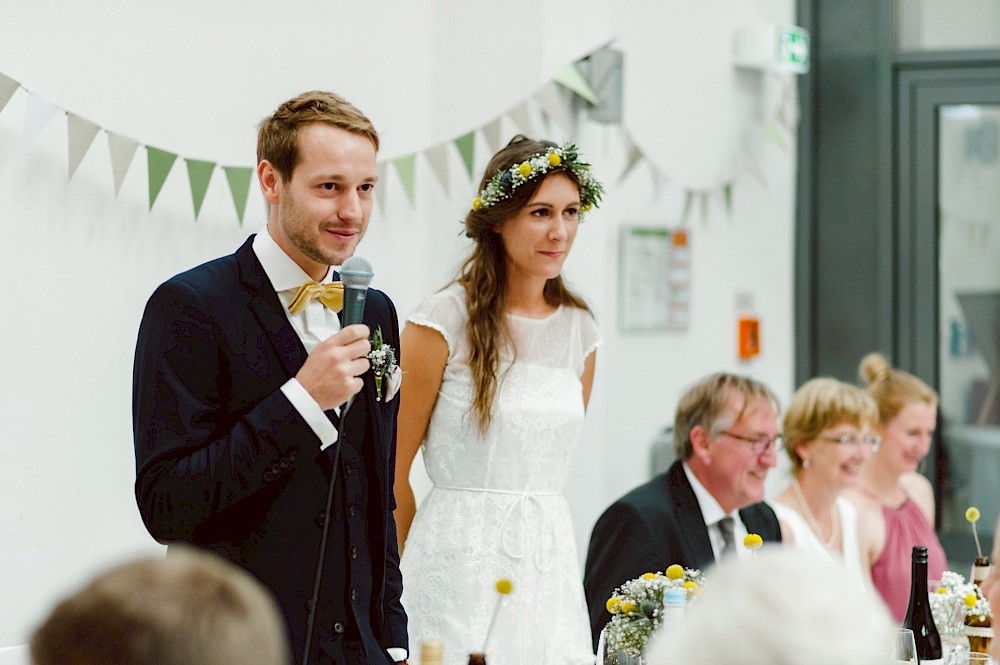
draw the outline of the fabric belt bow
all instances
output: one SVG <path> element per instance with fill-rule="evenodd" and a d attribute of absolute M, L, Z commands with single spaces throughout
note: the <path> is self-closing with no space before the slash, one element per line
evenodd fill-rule
<path fill-rule="evenodd" d="M 343 306 L 343 285 L 340 281 L 321 284 L 315 281 L 306 281 L 298 290 L 288 308 L 291 314 L 301 313 L 311 301 L 318 300 L 325 306 L 335 312 L 340 312 Z"/>

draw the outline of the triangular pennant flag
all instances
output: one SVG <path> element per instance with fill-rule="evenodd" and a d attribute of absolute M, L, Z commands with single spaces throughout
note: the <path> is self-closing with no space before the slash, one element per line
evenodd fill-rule
<path fill-rule="evenodd" d="M 427 150 L 425 156 L 436 178 L 441 185 L 446 195 L 449 195 L 449 182 L 448 161 L 447 157 L 448 149 L 448 143 L 444 143 Z"/>
<path fill-rule="evenodd" d="M 415 203 L 414 199 L 415 177 L 415 154 L 410 154 L 398 158 L 393 161 L 411 206 Z"/>
<path fill-rule="evenodd" d="M 773 121 L 768 124 L 765 130 L 766 137 L 775 145 L 784 152 L 790 152 L 790 148 L 788 143 L 782 135 L 778 125 Z"/>
<path fill-rule="evenodd" d="M 195 219 L 197 220 L 199 213 L 207 191 L 208 186 L 216 165 L 214 162 L 190 159 L 184 158 L 187 166 L 195 213 Z"/>
<path fill-rule="evenodd" d="M 594 106 L 599 106 L 601 102 L 599 98 L 589 83 L 574 63 L 570 63 L 556 74 L 553 80 L 564 87 L 572 91 L 589 102 Z"/>
<path fill-rule="evenodd" d="M 29 91 L 27 103 L 25 110 L 24 127 L 21 139 L 22 149 L 26 149 L 45 128 L 59 109 L 52 103 L 36 94 Z"/>
<path fill-rule="evenodd" d="M 534 124 L 532 121 L 530 111 L 527 102 L 523 102 L 509 111 L 507 114 L 521 133 L 532 138 L 534 134 Z"/>
<path fill-rule="evenodd" d="M 492 121 L 482 128 L 482 133 L 491 152 L 494 153 L 500 149 L 502 140 L 500 135 L 501 129 L 501 116 Z"/>
<path fill-rule="evenodd" d="M 178 155 L 147 145 L 148 172 L 149 192 L 150 201 L 149 206 L 151 210 L 174 163 Z"/>
<path fill-rule="evenodd" d="M 768 188 L 768 183 L 758 157 L 755 156 L 748 160 L 746 168 L 762 186 L 766 189 Z"/>
<path fill-rule="evenodd" d="M 249 193 L 250 185 L 254 169 L 250 167 L 224 166 L 223 171 L 225 172 L 237 214 L 240 226 L 242 226 Z"/>
<path fill-rule="evenodd" d="M 682 213 L 680 223 L 681 226 L 686 228 L 693 206 L 695 193 L 693 190 L 686 190 Z"/>
<path fill-rule="evenodd" d="M 68 161 L 69 167 L 68 178 L 71 179 L 90 147 L 99 129 L 98 125 L 71 112 L 67 112 L 68 142 Z"/>
<path fill-rule="evenodd" d="M 116 133 L 108 131 L 108 137 L 109 147 L 114 184 L 115 194 L 117 196 L 138 147 L 138 143 L 131 139 Z"/>
<path fill-rule="evenodd" d="M 567 134 L 572 135 L 577 128 L 573 118 L 573 114 L 554 83 L 549 83 L 536 94 L 535 98 L 544 113 Z"/>
<path fill-rule="evenodd" d="M 473 131 L 454 140 L 455 145 L 461 155 L 469 177 L 473 177 L 475 131 Z"/>
<path fill-rule="evenodd" d="M 623 182 L 643 156 L 641 151 L 637 145 L 628 137 L 626 137 L 627 145 L 629 146 L 624 169 L 618 179 L 619 184 Z"/>
<path fill-rule="evenodd" d="M 726 213 L 730 215 L 732 211 L 732 183 L 725 183 L 722 187 L 721 193 L 723 205 Z"/>
<path fill-rule="evenodd" d="M 700 198 L 701 218 L 702 224 L 707 223 L 708 217 L 708 212 L 709 196 L 708 192 L 703 191 L 698 193 L 698 197 Z"/>
<path fill-rule="evenodd" d="M 377 184 L 375 189 L 376 199 L 382 212 L 385 213 L 386 195 L 388 185 L 387 178 L 387 165 L 385 161 L 381 161 L 376 163 Z"/>
<path fill-rule="evenodd" d="M 20 86 L 18 82 L 0 73 L 0 110 L 1 112 L 13 95 Z"/>

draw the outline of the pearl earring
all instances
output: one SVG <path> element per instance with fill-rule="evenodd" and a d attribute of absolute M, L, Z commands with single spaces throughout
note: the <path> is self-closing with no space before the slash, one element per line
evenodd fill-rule
<path fill-rule="evenodd" d="M 810 459 L 806 459 L 802 461 L 802 467 L 805 468 L 809 468 L 811 463 Z"/>

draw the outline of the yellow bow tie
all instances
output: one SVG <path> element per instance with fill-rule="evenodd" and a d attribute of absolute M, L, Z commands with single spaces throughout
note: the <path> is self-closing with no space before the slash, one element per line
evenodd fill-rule
<path fill-rule="evenodd" d="M 306 281 L 298 290 L 288 307 L 290 314 L 297 314 L 304 310 L 308 304 L 314 300 L 318 300 L 325 306 L 334 312 L 340 312 L 343 306 L 343 282 L 333 282 L 322 284 L 312 281 Z"/>

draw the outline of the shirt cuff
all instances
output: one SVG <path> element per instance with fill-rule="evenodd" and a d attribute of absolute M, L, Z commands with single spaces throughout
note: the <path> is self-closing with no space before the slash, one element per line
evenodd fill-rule
<path fill-rule="evenodd" d="M 338 440 L 339 436 L 336 428 L 319 405 L 302 385 L 293 377 L 280 387 L 282 392 L 320 440 L 320 450 L 324 450 Z"/>
<path fill-rule="evenodd" d="M 386 650 L 393 662 L 400 662 L 407 659 L 408 653 L 406 649 L 393 647 L 395 648 L 387 648 Z"/>

